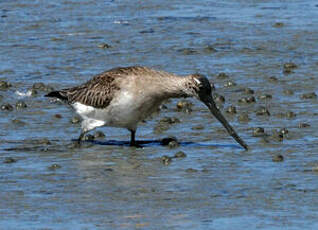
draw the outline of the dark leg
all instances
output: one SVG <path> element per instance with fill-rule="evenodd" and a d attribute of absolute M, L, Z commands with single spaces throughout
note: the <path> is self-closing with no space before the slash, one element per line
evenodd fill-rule
<path fill-rule="evenodd" d="M 134 130 L 130 130 L 131 133 L 130 146 L 136 146 L 135 135 L 136 131 Z"/>
<path fill-rule="evenodd" d="M 133 146 L 138 148 L 142 148 L 142 146 L 140 146 L 140 145 L 136 143 L 135 138 L 135 136 L 136 130 L 130 130 L 131 133 L 130 146 Z"/>
<path fill-rule="evenodd" d="M 77 142 L 80 146 L 82 140 L 85 135 L 86 132 L 81 132 L 81 133 L 78 139 L 77 138 Z"/>

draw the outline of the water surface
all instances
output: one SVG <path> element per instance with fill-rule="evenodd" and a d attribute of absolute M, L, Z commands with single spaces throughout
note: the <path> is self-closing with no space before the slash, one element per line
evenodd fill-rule
<path fill-rule="evenodd" d="M 232 1 L 168 1 L 95 1 L 89 0 L 67 1 L 19 1 L 1 1 L 0 20 L 0 78 L 13 84 L 9 89 L 0 91 L 1 103 L 15 104 L 18 100 L 24 100 L 28 106 L 25 110 L 0 111 L 0 224 L 5 229 L 271 229 L 316 229 L 318 216 L 317 143 L 317 99 L 302 99 L 301 94 L 316 92 L 318 63 L 317 48 L 318 30 L 318 8 L 315 1 Z M 171 100 L 159 115 L 141 125 L 137 132 L 137 139 L 157 141 L 168 136 L 176 136 L 182 145 L 174 149 L 151 143 L 140 150 L 121 145 L 129 139 L 129 132 L 123 129 L 101 128 L 107 136 L 99 142 L 86 142 L 82 148 L 73 148 L 72 140 L 79 135 L 80 124 L 71 124 L 72 114 L 67 106 L 52 102 L 42 96 L 46 93 L 40 90 L 36 96 L 20 97 L 16 92 L 25 93 L 38 81 L 58 89 L 82 83 L 95 74 L 116 66 L 145 65 L 183 75 L 198 72 L 204 74 L 215 84 L 217 93 L 223 95 L 226 101 L 220 108 L 233 126 L 252 149 L 247 152 L 241 149 L 201 103 L 193 100 L 193 111 L 189 114 L 175 111 L 177 100 Z M 276 130 L 287 128 L 289 132 L 281 141 L 269 138 L 268 142 L 253 136 L 253 128 L 261 126 L 270 136 Z M 158 134 L 154 128 L 159 120 L 165 117 L 178 117 L 181 122 Z M 241 89 L 247 87 L 254 89 L 256 103 L 240 104 L 237 99 L 248 96 Z M 180 150 L 187 154 L 186 158 L 173 160 L 169 165 L 162 164 L 160 158 L 165 155 L 172 156 Z M 298 66 L 289 74 L 284 74 L 283 64 L 291 61 Z M 266 106 L 271 116 L 257 116 L 255 112 L 259 106 Z M 237 106 L 238 114 L 231 115 L 224 112 L 229 105 Z M 239 123 L 238 116 L 244 112 L 248 113 L 251 121 Z M 281 163 L 271 160 L 279 153 L 285 158 Z M 228 73 L 229 79 L 216 78 L 220 72 Z M 257 96 L 271 94 L 273 99 L 261 100 Z M 230 79 L 238 85 L 232 87 L 223 87 Z M 9 157 L 16 159 L 16 163 L 3 163 Z M 110 44 L 110 49 L 98 48 L 103 43 Z M 299 128 L 299 123 L 309 123 L 311 127 Z M 285 117 L 290 110 L 296 117 Z M 292 90 L 293 94 L 288 94 L 285 90 Z M 116 141 L 111 146 L 109 140 Z"/>

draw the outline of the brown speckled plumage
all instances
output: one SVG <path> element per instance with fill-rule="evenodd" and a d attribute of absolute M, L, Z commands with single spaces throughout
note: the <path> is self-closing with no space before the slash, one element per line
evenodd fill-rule
<path fill-rule="evenodd" d="M 80 102 L 80 103 L 98 108 L 106 108 L 112 100 L 114 93 L 120 89 L 118 85 L 116 85 L 115 80 L 118 76 L 108 73 L 110 72 L 105 72 L 95 76 L 90 80 L 84 84 L 79 86 L 68 89 L 61 90 L 63 91 L 67 97 L 67 101 L 70 103 Z"/>
<path fill-rule="evenodd" d="M 213 101 L 211 85 L 205 76 L 198 74 L 194 74 L 183 77 L 163 71 L 158 71 L 147 67 L 135 66 L 130 67 L 120 67 L 109 70 L 95 76 L 84 84 L 71 88 L 50 92 L 46 97 L 55 97 L 63 100 L 70 104 L 83 119 L 82 124 L 82 131 L 78 140 L 80 141 L 85 133 L 97 127 L 103 126 L 122 127 L 131 130 L 131 145 L 136 145 L 135 138 L 135 133 L 139 122 L 152 114 L 160 105 L 165 100 L 170 98 L 187 97 L 195 97 L 204 103 L 215 117 L 219 120 L 233 138 L 243 147 L 247 150 L 248 146 L 245 143 L 236 133 L 220 112 Z"/>
<path fill-rule="evenodd" d="M 133 74 L 142 76 L 144 74 L 148 74 L 161 73 L 162 76 L 166 73 L 162 71 L 156 71 L 146 67 L 134 66 L 131 67 L 120 67 L 114 68 L 94 76 L 92 79 L 81 85 L 75 87 L 52 92 L 56 94 L 59 93 L 58 98 L 65 100 L 69 103 L 79 102 L 85 105 L 92 106 L 96 108 L 106 108 L 110 103 L 113 98 L 115 93 L 120 90 L 118 79 L 121 78 L 126 77 Z M 50 94 L 47 95 L 50 96 Z"/>

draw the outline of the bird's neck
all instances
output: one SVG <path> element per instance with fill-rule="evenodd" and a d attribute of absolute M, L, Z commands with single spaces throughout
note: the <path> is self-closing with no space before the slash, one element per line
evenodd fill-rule
<path fill-rule="evenodd" d="M 168 82 L 163 82 L 163 88 L 165 89 L 165 93 L 168 98 L 173 98 L 188 97 L 192 97 L 193 95 L 192 91 L 190 90 L 188 86 L 191 85 L 191 78 L 188 76 L 172 76 L 168 84 L 166 83 Z"/>

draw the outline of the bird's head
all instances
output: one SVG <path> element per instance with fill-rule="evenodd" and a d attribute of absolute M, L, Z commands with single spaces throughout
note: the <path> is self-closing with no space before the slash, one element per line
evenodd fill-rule
<path fill-rule="evenodd" d="M 248 149 L 248 147 L 246 143 L 240 138 L 232 127 L 227 121 L 221 113 L 217 107 L 213 99 L 212 95 L 212 91 L 214 88 L 209 81 L 204 75 L 198 74 L 193 74 L 188 76 L 189 81 L 187 81 L 186 86 L 187 90 L 187 94 L 196 98 L 201 101 L 208 107 L 211 112 L 222 124 L 228 132 L 240 145 L 246 149 Z"/>
<path fill-rule="evenodd" d="M 212 89 L 211 85 L 209 81 L 204 75 L 200 74 L 191 74 L 193 75 L 189 75 L 190 82 L 189 80 L 187 87 L 191 96 L 193 96 L 202 101 L 206 98 L 210 96 L 211 98 L 212 94 Z"/>

